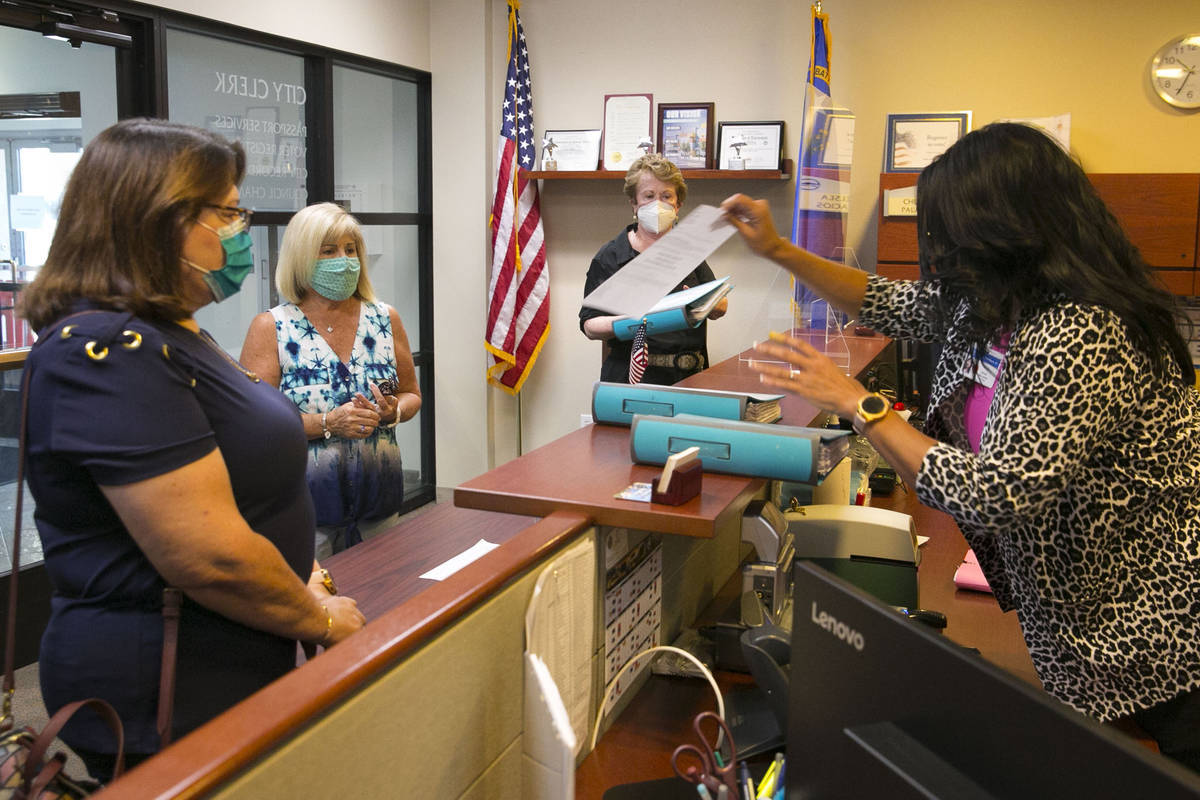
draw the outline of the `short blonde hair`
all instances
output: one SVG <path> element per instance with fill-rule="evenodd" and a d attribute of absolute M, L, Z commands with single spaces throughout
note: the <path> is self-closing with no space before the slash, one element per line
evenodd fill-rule
<path fill-rule="evenodd" d="M 643 172 L 648 172 L 656 178 L 673 186 L 678 203 L 682 205 L 686 197 L 687 187 L 680 170 L 675 164 L 660 154 L 652 153 L 638 158 L 631 166 L 627 172 L 624 183 L 624 192 L 631 200 L 636 202 L 637 187 Z"/>
<path fill-rule="evenodd" d="M 329 202 L 307 206 L 295 214 L 287 226 L 282 240 L 275 278 L 276 286 L 280 295 L 296 305 L 306 297 L 311 288 L 311 282 L 322 244 L 332 240 L 338 240 L 349 234 L 353 237 L 360 264 L 359 278 L 354 296 L 369 302 L 375 301 L 376 297 L 367 273 L 365 244 L 359 222 L 339 205 Z"/>

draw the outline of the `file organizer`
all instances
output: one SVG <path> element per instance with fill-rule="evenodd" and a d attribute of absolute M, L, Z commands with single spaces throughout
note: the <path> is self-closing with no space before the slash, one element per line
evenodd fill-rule
<path fill-rule="evenodd" d="M 705 472 L 717 472 L 817 484 L 848 453 L 850 432 L 835 429 L 809 428 L 719 419 L 683 414 L 674 417 L 635 415 L 630 434 L 631 459 L 637 463 L 663 465 L 669 455 L 693 446 L 700 447 L 700 458 Z"/>

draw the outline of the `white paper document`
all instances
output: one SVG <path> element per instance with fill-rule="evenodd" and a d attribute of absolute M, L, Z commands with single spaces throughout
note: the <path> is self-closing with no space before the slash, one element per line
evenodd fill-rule
<path fill-rule="evenodd" d="M 737 231 L 731 224 L 723 219 L 723 212 L 718 207 L 699 205 L 650 248 L 637 256 L 582 300 L 584 306 L 613 314 L 631 317 L 641 317 L 672 290 L 676 285 L 731 236 Z"/>
<path fill-rule="evenodd" d="M 536 655 L 544 664 L 557 689 L 574 735 L 576 752 L 588 735 L 591 715 L 592 663 L 595 648 L 593 635 L 596 615 L 596 554 L 594 540 L 588 537 L 554 558 L 540 573 L 526 611 L 526 653 Z"/>
<path fill-rule="evenodd" d="M 477 543 L 467 550 L 448 560 L 419 576 L 420 578 L 440 581 L 443 580 L 494 549 L 500 545 L 480 539 Z"/>

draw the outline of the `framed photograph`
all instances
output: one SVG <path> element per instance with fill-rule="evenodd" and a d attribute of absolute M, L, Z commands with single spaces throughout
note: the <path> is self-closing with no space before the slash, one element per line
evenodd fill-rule
<path fill-rule="evenodd" d="M 648 94 L 617 94 L 605 95 L 602 139 L 603 169 L 626 171 L 637 158 L 653 148 L 650 138 L 653 132 L 651 127 L 652 121 L 653 95 Z"/>
<path fill-rule="evenodd" d="M 779 170 L 782 161 L 783 133 L 784 121 L 718 122 L 716 169 L 730 169 L 730 160 L 742 159 L 743 164 L 738 168 L 756 170 Z"/>
<path fill-rule="evenodd" d="M 711 169 L 713 164 L 713 153 L 714 103 L 659 103 L 658 108 L 658 151 L 681 169 Z"/>
<path fill-rule="evenodd" d="M 547 170 L 547 162 L 554 162 L 552 169 L 563 171 L 592 171 L 598 168 L 600 152 L 601 130 L 546 130 L 543 137 L 541 163 L 541 170 Z"/>
<path fill-rule="evenodd" d="M 902 114 L 889 114 L 887 118 L 887 134 L 884 167 L 884 172 L 919 172 L 970 130 L 971 111 Z"/>
<path fill-rule="evenodd" d="M 815 111 L 813 131 L 805 152 L 803 166 L 821 168 L 849 168 L 852 162 L 854 138 L 855 115 L 846 108 L 820 108 Z"/>

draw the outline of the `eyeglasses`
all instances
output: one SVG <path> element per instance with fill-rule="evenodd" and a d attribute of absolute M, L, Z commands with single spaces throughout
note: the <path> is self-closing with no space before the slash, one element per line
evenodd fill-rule
<path fill-rule="evenodd" d="M 241 207 L 230 206 L 214 204 L 207 204 L 205 207 L 214 209 L 229 215 L 236 215 L 244 224 L 249 225 L 254 210 Z"/>

